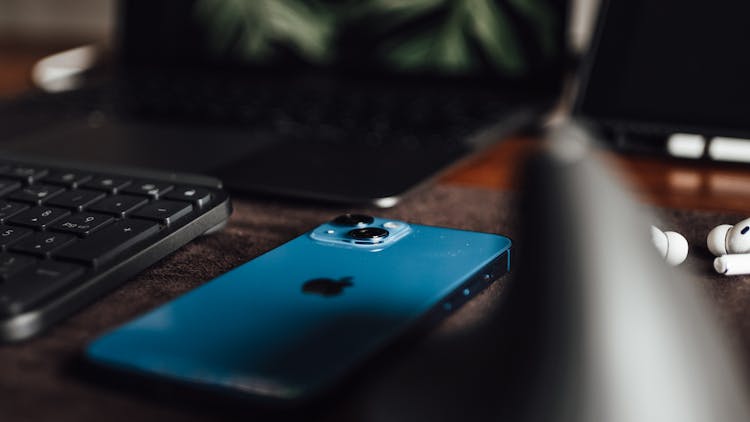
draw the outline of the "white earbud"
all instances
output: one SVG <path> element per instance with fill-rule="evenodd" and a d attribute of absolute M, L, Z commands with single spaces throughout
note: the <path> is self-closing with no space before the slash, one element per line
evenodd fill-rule
<path fill-rule="evenodd" d="M 655 226 L 651 226 L 652 241 L 661 255 L 669 265 L 675 266 L 685 261 L 689 249 L 687 240 L 679 233 L 671 231 L 663 232 Z"/>
<path fill-rule="evenodd" d="M 716 256 L 720 256 L 730 254 L 744 254 L 750 252 L 750 218 L 741 221 L 733 226 L 725 224 L 716 227 L 709 232 L 707 239 L 707 246 L 710 252 Z"/>

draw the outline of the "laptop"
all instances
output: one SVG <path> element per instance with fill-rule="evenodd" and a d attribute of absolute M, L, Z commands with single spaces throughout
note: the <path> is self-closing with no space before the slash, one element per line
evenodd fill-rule
<path fill-rule="evenodd" d="M 297 0 L 258 1 L 196 0 L 120 1 L 111 66 L 93 70 L 81 88 L 63 93 L 32 95 L 0 108 L 0 148 L 16 153 L 103 164 L 205 174 L 220 178 L 233 194 L 267 194 L 318 200 L 391 206 L 407 193 L 463 159 L 534 121 L 557 100 L 563 78 L 565 1 L 540 0 L 524 6 L 498 0 L 449 2 L 437 1 L 379 1 L 357 2 Z"/>
<path fill-rule="evenodd" d="M 602 131 L 612 146 L 620 150 L 695 159 L 737 160 L 742 158 L 740 140 L 750 138 L 750 122 L 747 117 L 750 106 L 750 84 L 746 81 L 750 71 L 750 56 L 744 53 L 750 37 L 750 28 L 744 19 L 750 12 L 750 3 L 720 0 L 706 4 L 673 0 L 609 0 L 602 3 L 597 27 L 589 53 L 585 58 L 574 114 L 587 119 Z"/>

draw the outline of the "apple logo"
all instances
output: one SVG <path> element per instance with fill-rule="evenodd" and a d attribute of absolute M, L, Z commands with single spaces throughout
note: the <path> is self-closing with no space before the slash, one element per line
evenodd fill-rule
<path fill-rule="evenodd" d="M 338 280 L 327 278 L 319 278 L 310 280 L 304 283 L 301 290 L 305 293 L 321 295 L 321 296 L 328 297 L 336 296 L 341 294 L 345 288 L 353 286 L 352 277 L 344 277 Z"/>

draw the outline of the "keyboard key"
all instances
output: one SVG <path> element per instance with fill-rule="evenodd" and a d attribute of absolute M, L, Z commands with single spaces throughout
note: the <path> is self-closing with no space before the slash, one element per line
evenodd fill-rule
<path fill-rule="evenodd" d="M 192 205 L 182 202 L 162 200 L 157 200 L 141 208 L 132 214 L 133 217 L 143 218 L 158 221 L 167 225 L 171 224 L 190 213 L 192 210 Z"/>
<path fill-rule="evenodd" d="M 50 253 L 63 247 L 78 239 L 75 236 L 67 234 L 43 232 L 37 232 L 12 246 L 11 251 L 26 253 L 36 255 L 42 257 L 47 257 Z"/>
<path fill-rule="evenodd" d="M 100 176 L 84 184 L 84 188 L 85 187 L 93 189 L 100 190 L 112 193 L 118 193 L 122 189 L 127 186 L 131 183 L 129 179 L 105 176 Z"/>
<path fill-rule="evenodd" d="M 60 219 L 57 223 L 53 224 L 50 228 L 53 230 L 66 232 L 81 236 L 87 236 L 97 230 L 114 221 L 112 217 L 108 215 L 85 212 Z"/>
<path fill-rule="evenodd" d="M 30 203 L 37 205 L 40 205 L 50 198 L 65 191 L 63 187 L 41 184 L 34 184 L 36 185 L 31 185 L 17 191 L 8 196 L 8 198 L 13 200 Z"/>
<path fill-rule="evenodd" d="M 209 190 L 200 188 L 186 187 L 182 186 L 169 192 L 164 196 L 167 199 L 190 202 L 199 207 L 205 206 L 211 200 L 211 194 Z"/>
<path fill-rule="evenodd" d="M 61 185 L 70 188 L 77 188 L 92 178 L 89 174 L 70 171 L 54 171 L 47 175 L 43 180 L 46 183 Z"/>
<path fill-rule="evenodd" d="M 39 167 L 22 165 L 11 165 L 6 167 L 7 166 L 0 167 L 0 176 L 16 179 L 28 184 L 31 184 L 37 181 L 43 177 L 48 173 L 47 169 Z"/>
<path fill-rule="evenodd" d="M 37 207 L 34 207 L 20 213 L 8 220 L 9 223 L 27 226 L 37 229 L 44 230 L 51 224 L 57 220 L 70 214 L 70 212 L 64 209 L 44 206 Z"/>
<path fill-rule="evenodd" d="M 152 198 L 157 199 L 174 187 L 168 183 L 148 181 L 136 181 L 123 190 L 124 193 L 147 196 Z"/>
<path fill-rule="evenodd" d="M 22 312 L 37 303 L 67 287 L 84 273 L 85 267 L 69 263 L 53 261 L 36 261 L 40 264 L 13 274 L 4 283 L 0 283 L 0 311 L 10 314 Z"/>
<path fill-rule="evenodd" d="M 78 242 L 62 250 L 55 255 L 58 257 L 83 262 L 95 266 L 100 266 L 112 260 L 138 243 L 158 233 L 160 228 L 158 224 L 144 220 L 126 219 L 110 225 L 94 233 L 89 237 Z"/>
<path fill-rule="evenodd" d="M 104 198 L 106 194 L 100 191 L 88 190 L 81 189 L 79 190 L 72 190 L 64 192 L 50 199 L 47 203 L 49 205 L 56 206 L 81 211 L 86 207 Z"/>
<path fill-rule="evenodd" d="M 6 253 L 0 253 L 0 280 L 5 280 L 24 269 L 38 262 L 38 260 L 31 257 L 21 255 Z M 0 286 L 2 286 L 1 282 Z"/>
<path fill-rule="evenodd" d="M 22 186 L 20 182 L 14 180 L 6 179 L 0 179 L 0 196 L 3 196 L 18 189 Z"/>
<path fill-rule="evenodd" d="M 146 204 L 148 200 L 144 198 L 130 195 L 114 195 L 96 203 L 90 206 L 88 210 L 110 214 L 120 217 L 124 217 L 129 213 L 138 208 Z"/>
<path fill-rule="evenodd" d="M 28 208 L 28 206 L 24 204 L 5 201 L 0 200 L 0 223 L 4 223 L 8 218 Z"/>
<path fill-rule="evenodd" d="M 0 228 L 0 248 L 5 249 L 10 245 L 17 242 L 22 239 L 34 233 L 32 229 L 2 225 Z"/>

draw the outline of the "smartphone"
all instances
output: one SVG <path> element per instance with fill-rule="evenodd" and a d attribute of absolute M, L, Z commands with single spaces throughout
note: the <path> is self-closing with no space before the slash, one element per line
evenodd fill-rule
<path fill-rule="evenodd" d="M 112 368 L 220 390 L 280 401 L 300 401 L 325 391 L 395 339 L 425 319 L 444 317 L 509 270 L 511 241 L 506 236 L 412 224 L 395 220 L 347 214 L 330 221 L 164 305 L 102 336 L 88 345 L 85 354 L 93 362 Z"/>

